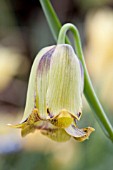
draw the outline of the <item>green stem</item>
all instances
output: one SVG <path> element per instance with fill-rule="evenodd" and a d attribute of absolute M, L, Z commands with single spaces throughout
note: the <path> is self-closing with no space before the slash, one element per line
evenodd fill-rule
<path fill-rule="evenodd" d="M 57 41 L 58 34 L 61 27 L 61 24 L 55 13 L 53 8 L 50 2 L 48 1 L 50 0 L 39 0 L 41 4 L 43 10 L 46 16 L 46 18 L 48 22 L 49 26 L 51 30 L 55 40 Z M 51 28 L 51 22 L 53 26 Z M 54 21 L 53 19 L 54 17 Z"/>
<path fill-rule="evenodd" d="M 39 0 L 42 7 L 43 11 L 45 15 L 49 26 L 51 30 L 53 36 L 56 42 L 57 42 L 58 35 L 62 25 L 61 25 L 60 21 L 57 16 L 49 0 Z M 67 37 L 66 39 L 66 43 L 70 43 L 69 39 Z"/>
<path fill-rule="evenodd" d="M 58 34 L 58 32 L 59 34 L 58 42 L 59 43 L 70 43 L 68 39 L 67 38 L 65 42 L 66 32 L 70 29 L 73 32 L 74 36 L 75 44 L 76 48 L 76 52 L 78 56 L 81 61 L 84 68 L 84 93 L 87 100 L 89 104 L 93 110 L 96 116 L 98 121 L 102 128 L 105 134 L 113 141 L 113 128 L 106 115 L 98 99 L 94 90 L 91 82 L 88 73 L 85 63 L 82 50 L 81 45 L 80 37 L 78 31 L 75 26 L 71 24 L 67 24 L 63 26 L 61 30 L 60 29 L 61 28 L 61 25 L 59 19 L 58 19 L 56 14 L 54 10 L 51 5 L 50 1 L 48 0 L 40 0 L 40 2 L 42 6 L 44 12 L 47 20 L 49 24 L 51 30 L 56 41 L 57 41 Z M 60 31 L 60 34 L 59 32 L 59 29 Z"/>

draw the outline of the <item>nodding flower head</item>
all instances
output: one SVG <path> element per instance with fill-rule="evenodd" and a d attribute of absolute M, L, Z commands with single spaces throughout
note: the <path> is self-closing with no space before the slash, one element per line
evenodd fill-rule
<path fill-rule="evenodd" d="M 24 115 L 20 124 L 12 126 L 14 127 L 21 128 L 22 137 L 31 132 L 36 131 L 34 130 L 39 129 L 41 133 L 56 141 L 60 142 L 69 140 L 72 137 L 79 141 L 83 141 L 88 138 L 90 134 L 94 129 L 90 127 L 79 129 L 77 126 L 77 122 L 80 118 L 82 113 L 82 97 L 84 81 L 84 77 L 82 65 L 74 52 L 73 48 L 69 45 L 65 44 L 60 44 L 58 45 L 49 47 L 42 49 L 36 57 L 32 67 L 29 82 L 27 96 L 26 104 L 24 114 Z"/>

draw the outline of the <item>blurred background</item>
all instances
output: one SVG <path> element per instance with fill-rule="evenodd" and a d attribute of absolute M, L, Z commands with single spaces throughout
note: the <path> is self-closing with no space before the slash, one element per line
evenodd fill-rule
<path fill-rule="evenodd" d="M 45 170 L 101 170 L 112 169 L 113 165 L 113 145 L 110 140 L 105 137 L 96 120 L 95 117 L 84 98 L 83 99 L 83 114 L 80 123 L 80 127 L 91 126 L 97 130 L 91 135 L 90 139 L 82 143 L 78 143 L 73 139 L 65 143 L 57 143 L 41 135 L 38 131 L 21 139 L 20 130 L 9 128 L 5 125 L 8 123 L 18 123 L 21 119 L 23 114 L 26 96 L 29 74 L 34 59 L 39 50 L 44 47 L 55 44 L 55 42 L 50 31 L 38 0 L 0 0 L 0 170 Z M 56 0 L 51 0 L 52 3 L 62 23 L 71 22 L 77 26 L 80 32 L 85 58 L 89 73 L 96 91 L 103 106 L 107 113 L 110 120 L 113 125 L 113 93 L 112 95 L 113 87 L 113 0 L 71 0 Z"/>

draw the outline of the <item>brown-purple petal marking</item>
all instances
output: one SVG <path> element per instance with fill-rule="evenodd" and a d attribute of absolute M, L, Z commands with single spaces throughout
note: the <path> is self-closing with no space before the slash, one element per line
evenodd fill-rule
<path fill-rule="evenodd" d="M 56 47 L 54 47 L 51 49 L 43 55 L 39 63 L 37 73 L 38 71 L 39 76 L 44 70 L 47 71 L 48 71 L 50 67 L 50 63 L 52 55 L 55 50 Z"/>

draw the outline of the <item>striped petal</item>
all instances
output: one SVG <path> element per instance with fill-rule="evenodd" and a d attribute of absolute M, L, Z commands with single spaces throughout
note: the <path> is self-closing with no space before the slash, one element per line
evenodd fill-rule
<path fill-rule="evenodd" d="M 49 79 L 49 83 L 47 93 L 47 105 L 50 111 L 50 113 L 54 115 L 55 116 L 59 114 L 61 110 L 65 109 L 66 110 L 74 116 L 77 117 L 77 113 L 82 110 L 81 109 L 82 105 L 81 92 L 82 81 L 81 74 L 81 70 L 79 61 L 72 48 L 70 45 L 62 44 L 61 45 L 57 45 L 55 50 L 52 56 L 50 67 Z"/>
<path fill-rule="evenodd" d="M 49 78 L 49 74 L 50 66 L 52 55 L 55 49 L 55 47 L 52 48 L 45 53 L 40 60 L 37 68 L 37 91 L 38 101 L 39 107 L 38 105 L 39 113 L 40 118 L 45 119 L 50 118 L 47 112 L 47 107 L 46 98 L 48 86 Z"/>
<path fill-rule="evenodd" d="M 37 94 L 38 93 L 37 88 L 37 69 L 40 61 L 43 56 L 52 48 L 54 47 L 52 46 L 44 48 L 38 53 L 38 54 L 35 59 L 32 67 L 31 70 L 29 81 L 27 93 L 27 96 L 25 108 L 24 115 L 21 122 L 24 122 L 29 116 L 32 112 L 35 107 L 39 108 L 39 98 Z"/>

